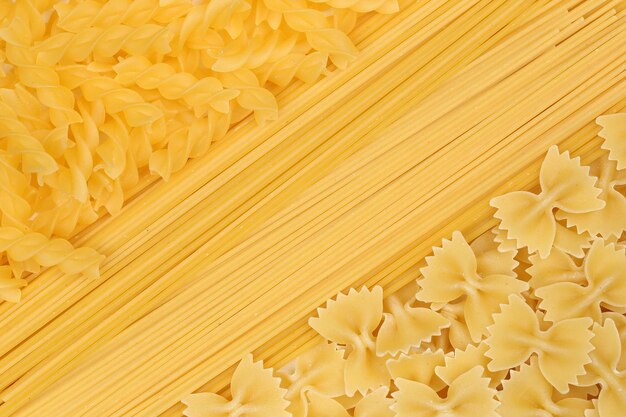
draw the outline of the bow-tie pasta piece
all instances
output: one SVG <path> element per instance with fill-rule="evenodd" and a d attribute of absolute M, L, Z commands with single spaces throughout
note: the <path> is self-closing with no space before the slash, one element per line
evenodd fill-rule
<path fill-rule="evenodd" d="M 517 417 L 540 416 L 563 417 L 584 417 L 585 410 L 589 409 L 593 406 L 590 400 L 576 398 L 569 398 L 557 399 L 553 387 L 543 376 L 537 364 L 537 358 L 532 358 L 529 364 L 523 364 L 519 371 L 512 371 L 509 379 L 503 382 L 503 388 L 498 394 L 500 405 L 497 412 L 503 417 Z"/>
<path fill-rule="evenodd" d="M 456 378 L 448 388 L 446 398 L 442 398 L 430 387 L 421 383 L 400 378 L 394 381 L 399 390 L 391 395 L 397 402 L 391 406 L 397 417 L 499 417 L 495 410 L 499 403 L 494 398 L 496 391 L 489 387 L 489 379 L 481 377 L 483 371 L 479 365 L 469 371 Z"/>
<path fill-rule="evenodd" d="M 445 365 L 435 367 L 435 373 L 448 385 L 458 377 L 478 365 L 483 369 L 483 376 L 488 377 L 490 387 L 495 388 L 499 386 L 502 380 L 507 374 L 507 370 L 495 371 L 491 372 L 488 368 L 489 358 L 485 356 L 488 347 L 483 341 L 477 346 L 469 345 L 463 350 L 457 349 L 454 354 L 445 357 Z"/>
<path fill-rule="evenodd" d="M 309 319 L 309 325 L 327 340 L 345 346 L 348 350 L 345 369 L 345 375 L 346 393 L 351 396 L 357 391 L 364 395 L 370 390 L 387 384 L 390 378 L 385 365 L 386 358 L 377 356 L 374 332 L 380 324 L 383 312 L 382 287 L 376 286 L 371 291 L 364 287 L 359 292 L 351 288 L 347 295 L 340 293 L 335 300 L 329 300 L 324 308 L 318 308 L 318 317 Z"/>
<path fill-rule="evenodd" d="M 512 239 L 507 236 L 507 231 L 498 227 L 492 228 L 492 232 L 494 235 L 494 242 L 497 243 L 499 251 L 504 253 L 509 252 L 517 252 L 518 248 L 518 244 L 516 240 Z"/>
<path fill-rule="evenodd" d="M 570 282 L 580 284 L 586 283 L 585 273 L 582 266 L 579 266 L 569 255 L 558 249 L 553 249 L 548 257 L 542 259 L 538 254 L 531 255 L 530 259 L 532 264 L 527 271 L 531 277 L 529 281 L 530 287 L 534 290 L 553 284 L 563 282 Z"/>
<path fill-rule="evenodd" d="M 626 406 L 626 370 L 618 368 L 623 348 L 617 328 L 611 319 L 606 319 L 603 325 L 595 323 L 593 327 L 594 336 L 591 341 L 595 349 L 590 354 L 591 362 L 585 366 L 586 373 L 578 381 L 579 385 L 586 386 L 599 384 L 601 388 L 597 401 L 596 408 L 600 417 L 607 417 L 622 416 Z"/>
<path fill-rule="evenodd" d="M 512 270 L 508 275 L 496 274 L 480 275 L 477 270 L 477 260 L 470 246 L 459 231 L 453 233 L 452 240 L 444 240 L 441 248 L 433 248 L 434 255 L 426 258 L 427 266 L 420 271 L 424 277 L 417 282 L 421 288 L 417 294 L 417 299 L 424 302 L 439 303 L 448 303 L 456 301 L 463 305 L 463 316 L 473 342 L 479 342 L 486 331 L 486 327 L 492 322 L 491 315 L 499 311 L 500 304 L 505 304 L 510 294 L 519 294 L 528 289 L 528 284 L 511 276 Z"/>
<path fill-rule="evenodd" d="M 602 127 L 601 131 L 597 135 L 605 139 L 601 147 L 609 152 L 609 159 L 617 163 L 617 168 L 621 170 L 626 168 L 626 113 L 616 113 L 618 114 L 602 115 L 596 119 L 596 123 Z"/>
<path fill-rule="evenodd" d="M 344 374 L 345 361 L 343 357 L 343 351 L 336 350 L 333 345 L 326 343 L 325 342 L 301 355 L 277 372 L 278 376 L 282 378 L 288 388 L 285 397 L 290 403 L 288 410 L 293 417 L 307 417 L 308 403 L 306 395 L 308 391 L 314 391 L 322 395 L 332 398 L 343 395 L 345 391 Z"/>
<path fill-rule="evenodd" d="M 428 351 L 413 353 L 409 355 L 402 354 L 396 359 L 389 359 L 387 362 L 387 367 L 393 380 L 401 378 L 422 383 L 431 387 L 437 392 L 443 389 L 447 385 L 435 372 L 436 368 L 445 364 L 446 356 L 442 350 L 434 350 L 436 351 L 426 350 Z"/>
<path fill-rule="evenodd" d="M 586 279 L 585 286 L 572 282 L 564 282 L 556 283 L 540 288 L 535 291 L 536 296 L 542 299 L 539 306 L 546 311 L 546 319 L 550 321 L 558 321 L 566 318 L 581 317 L 591 317 L 596 321 L 600 321 L 601 313 L 601 305 L 610 309 L 614 306 L 619 309 L 626 307 L 626 254 L 624 248 L 617 249 L 614 244 L 606 244 L 603 239 L 596 239 L 587 255 L 584 264 Z"/>
<path fill-rule="evenodd" d="M 477 264 L 477 271 L 481 276 L 498 274 L 510 276 L 516 278 L 515 270 L 520 264 L 515 258 L 517 253 L 517 249 L 504 250 L 500 249 L 498 244 L 494 239 L 493 232 L 489 231 L 476 238 L 470 245 L 470 246 L 475 255 Z"/>
<path fill-rule="evenodd" d="M 556 230 L 554 242 L 552 250 L 558 249 L 576 258 L 582 258 L 585 254 L 585 249 L 587 249 L 591 246 L 592 236 L 587 232 L 583 232 L 577 233 L 575 230 L 568 228 L 560 222 L 556 222 Z M 558 214 L 563 212 L 556 211 L 559 218 Z M 590 213 L 596 213 L 595 212 L 588 212 Z"/>
<path fill-rule="evenodd" d="M 618 369 L 626 370 L 626 315 L 620 313 L 610 312 L 606 312 L 602 313 L 604 321 L 609 319 L 613 321 L 617 329 L 620 338 L 622 349 L 620 360 L 618 364 Z"/>
<path fill-rule="evenodd" d="M 21 297 L 21 288 L 27 285 L 26 280 L 22 279 L 14 278 L 10 266 L 2 265 L 4 266 L 0 266 L 0 302 L 2 300 L 15 303 L 20 301 Z"/>
<path fill-rule="evenodd" d="M 313 390 L 306 393 L 309 402 L 308 411 L 306 415 L 308 417 L 351 417 L 348 412 L 341 403 L 333 399 L 323 395 Z"/>
<path fill-rule="evenodd" d="M 593 322 L 590 318 L 580 318 L 564 320 L 554 324 L 545 330 L 540 329 L 539 318 L 520 296 L 511 296 L 509 304 L 502 306 L 502 311 L 494 316 L 494 324 L 489 327 L 489 335 L 485 341 L 489 348 L 485 355 L 491 359 L 488 366 L 489 371 L 498 371 L 513 368 L 522 364 L 534 354 L 538 355 L 538 365 L 545 378 L 560 392 L 567 392 L 569 384 L 576 383 L 576 378 L 584 373 L 584 365 L 590 362 L 589 353 L 593 348 L 590 340 L 593 334 L 589 329 Z"/>
<path fill-rule="evenodd" d="M 618 186 L 622 186 L 626 184 L 626 172 L 617 170 L 616 163 L 608 159 L 608 155 L 604 155 L 590 166 L 590 174 L 598 178 L 597 187 L 602 190 L 599 198 L 605 202 L 605 207 L 599 210 L 587 213 L 568 213 L 560 211 L 556 212 L 556 217 L 560 219 L 566 219 L 568 227 L 575 227 L 579 233 L 588 233 L 592 235 L 599 235 L 604 238 L 612 236 L 617 237 L 621 236 L 626 229 L 626 197 L 615 189 Z"/>
<path fill-rule="evenodd" d="M 433 336 L 440 335 L 443 328 L 449 326 L 448 320 L 440 314 L 428 308 L 411 306 L 413 299 L 403 303 L 399 297 L 394 294 L 384 301 L 384 306 L 383 321 L 376 338 L 376 351 L 379 356 L 388 354 L 394 356 L 400 352 L 406 353 L 412 348 L 419 347 L 421 343 L 430 341 Z"/>
<path fill-rule="evenodd" d="M 389 391 L 389 387 L 383 386 L 373 391 L 358 402 L 354 409 L 354 417 L 394 417 L 394 413 L 390 408 L 393 403 L 393 399 L 388 397 Z"/>
<path fill-rule="evenodd" d="M 501 221 L 499 228 L 506 230 L 508 238 L 516 240 L 518 245 L 528 247 L 529 252 L 538 252 L 541 257 L 548 256 L 555 240 L 557 225 L 553 210 L 557 208 L 569 213 L 584 213 L 602 209 L 605 204 L 599 197 L 601 190 L 595 187 L 596 178 L 589 175 L 589 168 L 580 165 L 580 158 L 570 158 L 568 152 L 559 153 L 557 146 L 553 146 L 549 150 L 541 166 L 540 177 L 541 193 L 537 194 L 524 191 L 512 192 L 492 199 L 490 204 L 497 209 L 494 216 Z"/>
<path fill-rule="evenodd" d="M 248 354 L 242 359 L 235 370 L 231 380 L 230 390 L 232 397 L 230 401 L 219 395 L 212 393 L 198 393 L 187 396 L 182 401 L 187 407 L 183 413 L 187 417 L 228 417 L 236 415 L 250 417 L 290 417 L 290 413 L 286 410 L 289 403 L 284 397 L 287 390 L 280 387 L 280 379 L 272 375 L 272 370 L 263 368 L 262 361 L 254 363 L 252 355 Z"/>
<path fill-rule="evenodd" d="M 463 349 L 469 344 L 473 342 L 466 322 L 465 313 L 465 303 L 462 298 L 460 301 L 449 303 L 435 303 L 431 304 L 431 308 L 439 313 L 449 321 L 450 326 L 442 330 L 442 335 L 433 337 L 431 347 L 437 349 L 441 349 L 447 352 L 453 351 L 455 349 Z"/>

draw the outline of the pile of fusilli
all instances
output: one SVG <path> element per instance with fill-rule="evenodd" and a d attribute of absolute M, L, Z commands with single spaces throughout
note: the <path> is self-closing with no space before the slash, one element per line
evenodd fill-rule
<path fill-rule="evenodd" d="M 92 249 L 75 250 L 66 239 L 105 213 L 118 213 L 130 189 L 137 185 L 140 176 L 150 172 L 166 179 L 182 168 L 189 159 L 203 154 L 235 124 L 252 113 L 259 124 L 277 117 L 276 92 L 296 79 L 313 83 L 331 67 L 344 68 L 357 52 L 348 35 L 361 12 L 391 13 L 397 11 L 396 0 L 207 0 L 203 1 L 181 0 L 19 0 L 0 3 L 0 262 L 11 290 L 5 299 L 18 300 L 22 273 L 38 272 L 39 268 L 58 264 L 65 273 L 97 273 L 102 256 Z"/>

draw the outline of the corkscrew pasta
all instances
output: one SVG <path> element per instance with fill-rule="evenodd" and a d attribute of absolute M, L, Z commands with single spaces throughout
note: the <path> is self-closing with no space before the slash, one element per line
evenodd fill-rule
<path fill-rule="evenodd" d="M 191 159 L 204 155 L 232 126 L 251 116 L 260 124 L 276 119 L 279 111 L 275 93 L 299 80 L 311 84 L 334 70 L 334 65 L 344 68 L 359 53 L 348 35 L 361 15 L 376 13 L 396 13 L 399 7 L 395 0 L 317 3 L 265 0 L 236 0 L 203 2 L 143 0 L 78 1 L 62 2 L 24 0 L 3 2 L 0 11 L 0 198 L 1 226 L 16 227 L 25 233 L 39 233 L 57 246 L 59 239 L 69 239 L 105 215 L 117 215 L 136 186 L 150 174 L 167 180 Z M 19 266 L 13 255 L 9 257 L 16 276 L 25 270 L 31 273 L 41 256 L 31 259 L 29 270 Z M 47 261 L 45 266 L 57 265 Z"/>

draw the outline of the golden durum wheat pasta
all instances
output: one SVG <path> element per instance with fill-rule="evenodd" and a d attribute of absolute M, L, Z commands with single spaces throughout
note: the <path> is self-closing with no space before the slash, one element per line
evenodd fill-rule
<path fill-rule="evenodd" d="M 626 2 L 619 0 L 17 0 L 0 2 L 0 417 L 153 417 L 415 417 L 622 417 L 626 400 Z"/>

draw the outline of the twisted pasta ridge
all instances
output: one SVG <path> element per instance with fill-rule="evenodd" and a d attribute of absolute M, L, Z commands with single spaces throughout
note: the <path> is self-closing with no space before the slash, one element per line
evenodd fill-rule
<path fill-rule="evenodd" d="M 337 397 L 344 394 L 344 385 L 343 381 L 345 364 L 343 353 L 328 343 L 323 343 L 298 357 L 281 369 L 276 373 L 288 387 L 284 398 L 291 403 L 286 410 L 291 413 L 292 417 L 307 417 L 309 402 L 306 397 L 307 391 L 313 390 L 322 395 L 329 397 Z"/>
<path fill-rule="evenodd" d="M 313 49 L 327 54 L 338 68 L 345 68 L 350 61 L 355 57 L 358 52 L 355 46 L 346 34 L 332 26 L 325 15 L 320 11 L 308 8 L 305 0 L 263 0 L 268 9 L 276 12 L 280 12 L 284 18 L 287 25 L 294 30 L 305 34 L 308 42 Z"/>
<path fill-rule="evenodd" d="M 13 164 L 8 154 L 4 151 L 0 149 L 0 202 L 1 226 L 11 226 L 26 230 L 27 228 L 26 224 L 32 212 L 31 207 L 27 200 L 23 198 L 28 188 L 28 180 Z"/>
<path fill-rule="evenodd" d="M 597 321 L 601 321 L 601 303 L 607 310 L 623 310 L 626 306 L 626 254 L 624 248 L 616 248 L 615 243 L 607 244 L 601 238 L 595 240 L 585 259 L 584 268 L 586 279 L 585 285 L 572 282 L 557 282 L 535 290 L 535 295 L 542 300 L 539 306 L 546 311 L 546 320 L 555 321 L 577 317 L 590 317 Z"/>
<path fill-rule="evenodd" d="M 568 392 L 568 384 L 575 384 L 578 377 L 584 374 L 584 366 L 590 362 L 589 353 L 593 348 L 590 341 L 593 334 L 590 329 L 593 322 L 592 318 L 576 318 L 559 321 L 548 327 L 544 331 L 540 325 L 539 319 L 529 305 L 519 295 L 511 295 L 508 304 L 502 306 L 501 312 L 494 315 L 494 324 L 488 328 L 489 335 L 485 341 L 489 348 L 485 354 L 491 360 L 488 365 L 489 371 L 498 371 L 512 368 L 520 365 L 536 353 L 538 360 L 539 367 L 546 380 L 561 393 Z"/>
<path fill-rule="evenodd" d="M 165 63 L 152 64 L 147 58 L 137 56 L 129 58 L 113 66 L 116 73 L 115 80 L 125 86 L 135 84 L 144 89 L 157 89 L 162 96 L 169 100 L 176 100 L 181 99 L 196 111 L 196 116 L 200 117 L 206 114 L 209 107 L 221 113 L 227 113 L 231 110 L 229 102 L 239 95 L 238 90 L 224 89 L 221 81 L 214 77 L 196 78 L 193 74 L 185 72 L 177 72 L 173 66 Z"/>
<path fill-rule="evenodd" d="M 492 199 L 490 204 L 497 209 L 494 217 L 501 220 L 500 228 L 506 230 L 508 238 L 516 240 L 518 245 L 527 246 L 530 253 L 537 251 L 542 258 L 548 256 L 555 241 L 557 224 L 553 211 L 556 208 L 569 213 L 586 213 L 604 208 L 605 204 L 599 197 L 601 190 L 595 186 L 596 178 L 589 175 L 589 168 L 581 165 L 579 158 L 570 158 L 568 152 L 560 153 L 557 146 L 551 146 L 542 164 L 540 174 L 541 194 L 535 194 L 524 191 L 512 192 Z"/>
<path fill-rule="evenodd" d="M 81 225 L 88 225 L 97 220 L 99 216 L 94 210 L 89 201 L 83 203 L 64 194 L 65 201 L 57 201 L 51 208 L 49 200 L 55 200 L 56 195 L 63 193 L 53 190 L 47 200 L 42 199 L 42 205 L 35 204 L 33 208 L 36 215 L 32 222 L 32 229 L 49 237 L 54 236 L 69 238 L 76 230 Z"/>
<path fill-rule="evenodd" d="M 4 138 L 7 139 L 7 152 L 19 155 L 21 162 L 21 169 L 26 173 L 33 173 L 41 176 L 50 174 L 54 172 L 58 169 L 57 163 L 53 157 L 47 153 L 42 144 L 30 134 L 29 130 L 24 126 L 10 106 L 4 102 L 0 100 L 0 139 Z"/>
<path fill-rule="evenodd" d="M 222 37 L 215 31 L 225 30 L 232 39 L 239 37 L 244 29 L 245 20 L 251 9 L 251 5 L 246 0 L 217 0 L 195 5 L 183 17 L 174 23 L 176 38 L 174 42 L 176 52 L 182 50 L 184 46 L 194 49 L 201 49 L 223 45 Z"/>
<path fill-rule="evenodd" d="M 77 33 L 64 32 L 51 36 L 36 46 L 37 56 L 37 62 L 43 65 L 53 66 L 65 59 L 74 62 L 85 62 L 92 54 L 99 57 L 108 58 L 122 51 L 132 55 L 165 54 L 171 50 L 169 44 L 171 36 L 167 27 L 154 24 L 147 24 L 136 27 L 119 24 L 103 28 L 91 27 Z"/>
<path fill-rule="evenodd" d="M 4 265 L 0 265 L 0 300 L 2 300 L 15 303 L 20 301 L 21 297 L 21 288 L 27 285 L 26 280 L 14 278 L 12 275 L 11 267 Z"/>
<path fill-rule="evenodd" d="M 106 76 L 98 75 L 91 71 L 84 65 L 74 65 L 65 67 L 60 73 L 65 83 L 72 88 L 80 87 L 84 97 L 88 102 L 93 102 L 101 100 L 107 113 L 112 114 L 123 113 L 126 121 L 131 127 L 150 125 L 163 116 L 163 111 L 153 104 L 146 103 L 140 94 L 132 89 L 124 88 L 115 80 Z"/>
<path fill-rule="evenodd" d="M 92 278 L 99 277 L 99 265 L 104 257 L 91 248 L 74 248 L 66 239 L 55 238 L 49 239 L 41 233 L 33 232 L 24 232 L 14 227 L 0 227 L 0 252 L 6 252 L 8 258 L 21 262 L 32 259 L 44 267 L 57 266 L 65 273 L 70 274 L 80 273 Z"/>
<path fill-rule="evenodd" d="M 166 148 L 157 150 L 152 153 L 150 157 L 149 165 L 151 172 L 159 175 L 167 181 L 171 174 L 181 169 L 189 158 L 203 154 L 207 150 L 215 136 L 215 129 L 220 120 L 225 120 L 223 116 L 219 113 L 212 111 L 208 113 L 208 120 L 195 119 L 183 124 L 174 123 L 171 130 L 168 128 L 168 142 Z"/>
<path fill-rule="evenodd" d="M 236 101 L 243 109 L 254 112 L 255 119 L 258 124 L 262 125 L 268 120 L 275 120 L 278 115 L 277 101 L 274 95 L 268 90 L 260 86 L 257 78 L 253 72 L 243 68 L 232 72 L 219 74 L 222 84 L 227 88 L 239 91 L 239 95 L 236 97 Z"/>
<path fill-rule="evenodd" d="M 383 14 L 391 14 L 399 11 L 399 5 L 397 0 L 309 0 L 315 3 L 323 3 L 338 9 L 349 9 L 359 13 L 376 12 Z"/>
<path fill-rule="evenodd" d="M 59 75 L 53 68 L 46 66 L 35 64 L 34 51 L 14 44 L 7 43 L 7 56 L 10 62 L 16 66 L 16 73 L 19 80 L 23 85 L 35 89 L 40 102 L 48 108 L 51 122 L 57 127 L 64 127 L 81 121 L 81 117 L 74 109 L 75 99 L 73 94 L 70 89 L 61 84 Z M 4 36 L 0 30 L 0 37 Z"/>
<path fill-rule="evenodd" d="M 124 192 L 119 178 L 113 179 L 107 175 L 102 171 L 94 171 L 88 182 L 88 188 L 92 201 L 93 209 L 97 211 L 104 207 L 112 216 L 120 212 L 124 201 Z"/>

